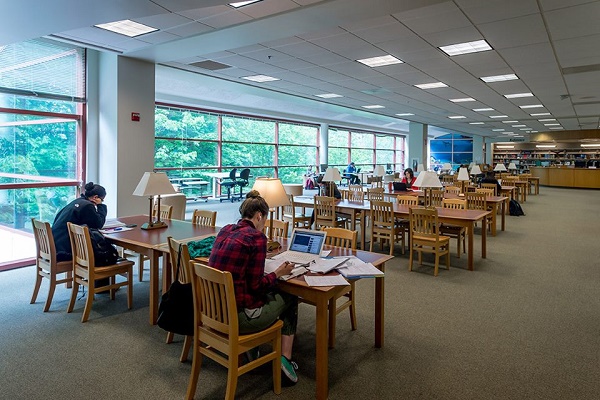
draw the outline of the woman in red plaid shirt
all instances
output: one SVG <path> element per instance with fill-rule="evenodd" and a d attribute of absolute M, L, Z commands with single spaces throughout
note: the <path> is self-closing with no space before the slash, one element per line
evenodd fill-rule
<path fill-rule="evenodd" d="M 279 319 L 283 320 L 282 337 L 282 370 L 287 378 L 294 383 L 298 380 L 295 370 L 297 366 L 291 359 L 292 347 L 297 324 L 298 297 L 276 291 L 276 280 L 281 276 L 291 274 L 294 264 L 285 262 L 273 272 L 265 275 L 264 270 L 267 248 L 267 238 L 262 232 L 268 217 L 269 207 L 258 191 L 253 190 L 248 193 L 239 210 L 242 218 L 235 224 L 227 225 L 219 231 L 209 258 L 209 265 L 214 268 L 232 273 L 238 310 L 239 330 L 240 334 L 248 334 L 263 330 Z M 254 358 L 252 354 L 248 354 L 248 358 Z"/>

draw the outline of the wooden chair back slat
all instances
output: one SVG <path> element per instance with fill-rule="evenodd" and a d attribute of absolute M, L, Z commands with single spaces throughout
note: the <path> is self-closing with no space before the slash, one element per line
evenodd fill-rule
<path fill-rule="evenodd" d="M 197 209 L 193 211 L 192 220 L 192 224 L 209 227 L 215 227 L 216 225 L 217 211 L 203 210 Z"/>

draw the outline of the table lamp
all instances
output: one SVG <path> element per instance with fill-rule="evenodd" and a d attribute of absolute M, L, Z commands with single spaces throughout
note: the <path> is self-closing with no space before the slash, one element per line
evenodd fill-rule
<path fill-rule="evenodd" d="M 477 175 L 481 175 L 482 173 L 480 166 L 478 164 L 474 164 L 471 169 L 470 172 L 470 174 L 473 178 L 473 183 L 476 184 Z"/>
<path fill-rule="evenodd" d="M 439 179 L 437 174 L 433 171 L 422 171 L 417 178 L 413 185 L 423 189 L 425 197 L 425 207 L 431 207 L 432 203 L 432 192 L 434 188 L 443 188 L 442 184 Z"/>
<path fill-rule="evenodd" d="M 149 200 L 149 221 L 141 226 L 141 229 L 148 230 L 168 227 L 164 222 L 160 220 L 160 205 L 161 195 L 166 194 L 175 194 L 176 192 L 165 173 L 145 172 L 133 193 L 136 196 L 148 196 Z M 153 222 L 153 202 L 154 196 L 157 196 L 157 220 Z"/>
<path fill-rule="evenodd" d="M 507 170 L 507 169 L 504 164 L 500 163 L 497 163 L 493 171 L 496 172 L 506 172 Z"/>
<path fill-rule="evenodd" d="M 444 163 L 442 166 L 441 171 L 443 171 L 448 172 L 452 170 L 452 165 L 449 163 Z"/>
<path fill-rule="evenodd" d="M 384 166 L 380 165 L 377 165 L 373 173 L 374 176 L 382 177 L 386 174 Z"/>
<path fill-rule="evenodd" d="M 334 197 L 333 190 L 333 182 L 337 181 L 341 181 L 342 179 L 341 175 L 338 169 L 333 167 L 328 167 L 322 179 L 323 182 L 329 182 L 329 190 L 328 194 L 330 197 Z"/>
<path fill-rule="evenodd" d="M 508 166 L 508 170 L 512 171 L 513 174 L 515 174 L 515 172 L 517 169 L 517 167 L 515 163 L 514 162 L 510 162 Z"/>
<path fill-rule="evenodd" d="M 281 246 L 278 242 L 273 240 L 273 215 L 276 208 L 288 205 L 290 204 L 288 196 L 280 179 L 276 178 L 257 178 L 253 186 L 252 190 L 257 190 L 267 203 L 270 209 L 269 228 L 269 236 L 268 249 L 275 249 Z"/>
<path fill-rule="evenodd" d="M 468 182 L 470 179 L 469 174 L 467 168 L 463 168 L 465 167 L 459 169 L 457 180 L 461 182 L 461 192 L 465 194 L 466 189 L 465 188 L 465 182 Z"/>

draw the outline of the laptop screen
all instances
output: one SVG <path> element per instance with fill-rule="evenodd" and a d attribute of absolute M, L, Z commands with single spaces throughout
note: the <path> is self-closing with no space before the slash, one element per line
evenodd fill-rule
<path fill-rule="evenodd" d="M 305 253 L 309 253 L 317 255 L 320 255 L 322 248 L 323 248 L 326 236 L 326 232 L 322 231 L 295 229 L 293 233 L 289 248 L 289 250 Z"/>

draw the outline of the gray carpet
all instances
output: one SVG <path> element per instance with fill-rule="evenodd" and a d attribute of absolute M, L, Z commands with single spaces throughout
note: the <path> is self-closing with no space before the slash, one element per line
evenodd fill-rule
<path fill-rule="evenodd" d="M 351 332 L 347 313 L 338 315 L 336 348 L 330 351 L 330 399 L 598 399 L 600 395 L 600 228 L 600 191 L 541 188 L 541 194 L 522 204 L 526 217 L 507 217 L 507 231 L 488 238 L 488 259 L 480 259 L 480 237 L 476 235 L 475 272 L 466 271 L 466 254 L 459 259 L 452 253 L 450 271 L 441 268 L 438 278 L 433 277 L 433 267 L 425 266 L 411 273 L 407 269 L 408 255 L 399 255 L 387 264 L 385 348 L 373 349 L 373 281 L 365 280 L 358 282 L 358 331 Z M 42 312 L 48 285 L 44 282 L 36 305 L 29 304 L 34 278 L 33 267 L 0 273 L 0 397 L 8 399 L 181 399 L 185 394 L 191 363 L 178 363 L 182 338 L 167 346 L 162 329 L 148 325 L 148 282 L 136 283 L 134 290 L 134 310 L 127 311 L 124 291 L 118 292 L 116 301 L 109 301 L 107 296 L 98 296 L 87 324 L 80 323 L 84 300 L 79 300 L 72 314 L 65 313 L 70 293 L 63 287 L 58 287 L 50 313 Z M 300 309 L 299 331 L 293 354 L 300 367 L 298 385 L 284 388 L 280 397 L 273 394 L 268 365 L 239 379 L 236 399 L 314 398 L 315 382 L 314 309 L 304 303 Z M 197 390 L 197 399 L 224 398 L 226 369 L 205 358 Z"/>

